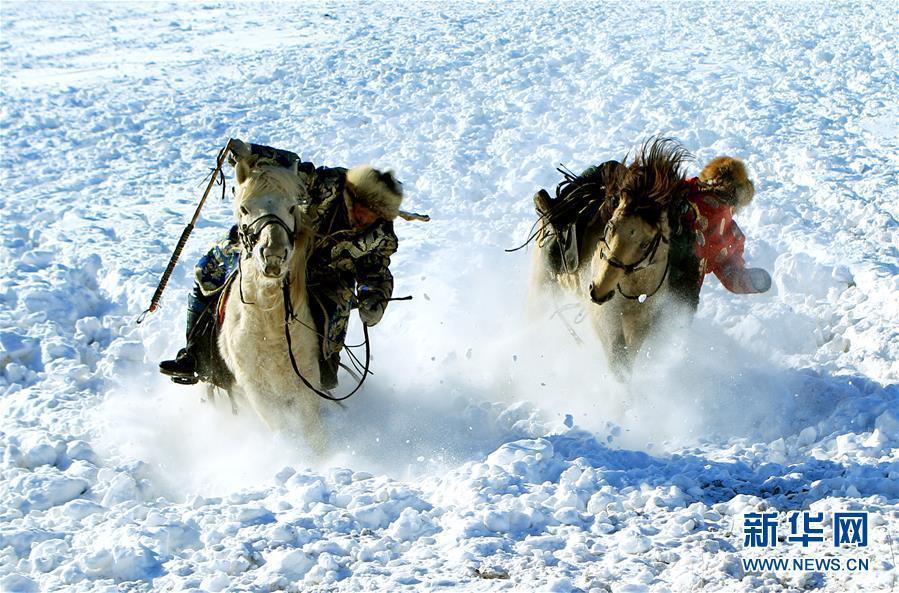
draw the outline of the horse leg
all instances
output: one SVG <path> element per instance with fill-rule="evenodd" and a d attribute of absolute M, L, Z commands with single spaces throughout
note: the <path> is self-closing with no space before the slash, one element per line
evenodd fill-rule
<path fill-rule="evenodd" d="M 528 285 L 527 306 L 527 311 L 529 315 L 535 318 L 539 317 L 545 310 L 545 303 L 547 291 L 551 282 L 550 276 L 544 262 L 540 247 L 538 245 L 533 249 L 531 257 L 530 276 Z"/>
<path fill-rule="evenodd" d="M 286 401 L 282 411 L 281 417 L 284 421 L 280 428 L 292 436 L 304 440 L 316 456 L 321 457 L 325 454 L 328 448 L 328 437 L 321 416 L 321 403 L 318 397 L 310 392 L 305 392 Z"/>
<path fill-rule="evenodd" d="M 616 308 L 605 305 L 598 307 L 593 305 L 591 309 L 591 320 L 602 345 L 610 369 L 619 381 L 626 382 L 629 377 L 632 363 L 632 357 L 622 325 L 623 313 Z"/>
<path fill-rule="evenodd" d="M 204 383 L 204 393 L 201 397 L 201 403 L 215 404 L 215 386 L 210 383 Z"/>
<path fill-rule="evenodd" d="M 635 351 L 630 347 L 623 333 L 619 333 L 611 344 L 607 351 L 607 356 L 609 360 L 611 369 L 617 378 L 624 383 L 630 378 Z"/>
<path fill-rule="evenodd" d="M 304 440 L 317 456 L 322 456 L 326 451 L 328 442 L 327 435 L 322 422 L 320 406 L 317 396 L 311 393 L 305 392 L 289 398 L 272 402 L 270 398 L 255 396 L 248 398 L 251 406 L 257 415 L 270 431 L 283 433 L 291 438 Z"/>
<path fill-rule="evenodd" d="M 238 415 L 238 408 L 235 395 L 231 389 L 227 389 L 226 392 L 230 405 L 232 415 Z"/>
<path fill-rule="evenodd" d="M 309 446 L 318 457 L 322 457 L 328 449 L 329 443 L 328 435 L 322 420 L 321 409 L 321 403 L 316 396 L 310 393 L 303 396 L 303 403 L 299 406 L 298 413 L 298 417 L 303 436 Z"/>

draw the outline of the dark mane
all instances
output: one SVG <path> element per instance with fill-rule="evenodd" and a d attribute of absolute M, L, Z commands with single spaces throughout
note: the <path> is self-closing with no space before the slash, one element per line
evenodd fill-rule
<path fill-rule="evenodd" d="M 560 227 L 578 221 L 583 223 L 585 217 L 592 220 L 601 209 L 605 218 L 609 217 L 613 208 L 609 210 L 610 201 L 606 199 L 610 188 L 619 186 L 621 179 L 627 172 L 624 166 L 614 161 L 609 161 L 600 165 L 591 167 L 577 176 L 569 170 L 564 168 L 557 169 L 564 175 L 563 181 L 559 183 L 556 189 L 556 199 L 551 210 L 546 217 L 546 221 Z"/>
<path fill-rule="evenodd" d="M 646 141 L 631 163 L 627 165 L 626 173 L 618 179 L 614 188 L 619 196 L 627 201 L 626 212 L 637 215 L 652 223 L 657 223 L 663 213 L 668 212 L 670 206 L 684 198 L 684 179 L 683 164 L 693 157 L 674 139 L 654 137 Z"/>
<path fill-rule="evenodd" d="M 626 155 L 622 162 L 610 161 L 589 168 L 578 176 L 563 166 L 558 169 L 564 178 L 558 185 L 551 209 L 537 220 L 529 237 L 519 249 L 534 239 L 547 227 L 563 228 L 576 223 L 579 243 L 585 250 L 602 231 L 623 198 L 627 200 L 626 212 L 640 217 L 652 224 L 658 224 L 663 214 L 671 215 L 674 206 L 686 198 L 685 176 L 681 166 L 693 157 L 675 139 L 651 136 L 628 165 Z"/>

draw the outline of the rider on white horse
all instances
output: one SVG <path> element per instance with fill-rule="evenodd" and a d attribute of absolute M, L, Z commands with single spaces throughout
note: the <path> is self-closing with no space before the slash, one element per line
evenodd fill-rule
<path fill-rule="evenodd" d="M 249 143 L 251 153 L 272 159 L 286 167 L 298 163 L 298 169 L 311 179 L 307 212 L 316 233 L 314 244 L 307 266 L 307 287 L 310 297 L 310 307 L 320 338 L 319 356 L 322 388 L 330 389 L 336 386 L 340 357 L 352 308 L 358 308 L 362 322 L 371 327 L 380 321 L 393 290 L 393 278 L 389 269 L 390 259 L 399 244 L 392 227 L 402 200 L 402 187 L 390 171 L 383 173 L 365 165 L 349 169 L 320 167 L 304 162 L 295 153 Z M 160 371 L 179 383 L 190 384 L 210 377 L 209 361 L 217 351 L 212 341 L 215 305 L 228 279 L 238 269 L 241 253 L 236 225 L 200 259 L 195 269 L 196 280 L 193 292 L 188 296 L 187 343 L 175 359 L 160 362 Z"/>

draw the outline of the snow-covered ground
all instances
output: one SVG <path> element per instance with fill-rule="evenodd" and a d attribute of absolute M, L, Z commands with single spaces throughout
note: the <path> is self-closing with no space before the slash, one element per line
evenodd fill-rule
<path fill-rule="evenodd" d="M 899 522 L 899 245 L 897 201 L 897 16 L 895 3 L 512 5 L 433 3 L 422 4 L 4 3 L 0 7 L 2 178 L 0 242 L 0 591 L 420 591 L 889 591 L 896 587 Z M 211 199 L 164 297 L 164 309 L 137 325 L 216 154 L 229 136 L 291 149 L 317 164 L 390 166 L 405 183 L 408 208 L 432 214 L 431 223 L 397 223 L 401 246 L 394 260 L 397 295 L 415 299 L 393 304 L 373 335 L 375 376 L 345 409 L 330 409 L 331 456 L 315 460 L 301 444 L 268 434 L 254 419 L 200 404 L 201 389 L 174 386 L 156 373 L 156 363 L 180 348 L 192 263 L 231 221 L 230 204 Z M 729 295 L 710 277 L 689 334 L 654 343 L 626 387 L 613 380 L 587 325 L 564 313 L 586 344 L 578 347 L 558 318 L 530 321 L 524 316 L 528 254 L 502 251 L 522 242 L 533 219 L 531 194 L 558 181 L 559 162 L 575 170 L 624 153 L 658 132 L 678 138 L 702 161 L 725 152 L 745 159 L 757 184 L 757 199 L 738 220 L 748 235 L 748 261 L 771 270 L 776 286 L 767 296 Z M 743 514 L 777 510 L 783 536 L 794 511 L 824 512 L 827 533 L 833 512 L 869 511 L 869 546 L 842 550 L 829 543 L 780 543 L 773 549 L 743 548 Z M 868 559 L 868 571 L 743 571 L 744 558 L 833 558 Z"/>

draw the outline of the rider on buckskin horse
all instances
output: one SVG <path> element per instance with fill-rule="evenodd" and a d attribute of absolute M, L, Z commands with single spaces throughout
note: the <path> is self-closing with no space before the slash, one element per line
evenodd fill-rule
<path fill-rule="evenodd" d="M 743 256 L 745 237 L 732 217 L 750 203 L 754 195 L 754 187 L 741 160 L 722 155 L 710 161 L 697 177 L 682 181 L 685 198 L 673 214 L 671 249 L 672 266 L 669 284 L 676 294 L 694 309 L 698 306 L 700 289 L 705 275 L 713 272 L 728 291 L 738 294 L 764 293 L 771 287 L 771 276 L 762 268 L 746 268 Z M 572 272 L 578 268 L 577 236 L 585 219 L 596 213 L 584 212 L 582 197 L 585 193 L 576 191 L 595 180 L 608 179 L 612 171 L 625 166 L 617 161 L 608 161 L 595 167 L 590 167 L 579 176 L 568 174 L 557 190 L 555 200 L 543 189 L 534 196 L 535 207 L 548 232 L 550 244 L 549 261 L 554 273 Z M 605 186 L 589 187 L 589 193 L 601 199 L 590 202 L 595 209 L 605 198 Z"/>
<path fill-rule="evenodd" d="M 392 294 L 393 278 L 389 268 L 390 258 L 399 246 L 392 221 L 397 217 L 402 199 L 402 186 L 389 171 L 383 173 L 368 166 L 355 167 L 351 169 L 320 167 L 302 161 L 295 153 L 261 145 L 247 144 L 252 154 L 271 159 L 288 168 L 297 162 L 298 170 L 311 178 L 307 211 L 315 231 L 314 244 L 307 265 L 307 287 L 310 297 L 310 307 L 320 338 L 319 360 L 322 388 L 331 389 L 337 385 L 337 373 L 351 309 L 358 308 L 363 323 L 371 327 L 379 322 Z M 229 277 L 238 270 L 241 251 L 236 225 L 197 262 L 194 290 L 188 295 L 187 342 L 175 359 L 160 362 L 160 371 L 179 383 L 190 384 L 211 378 L 216 368 L 216 346 L 213 341 L 215 304 Z"/>

